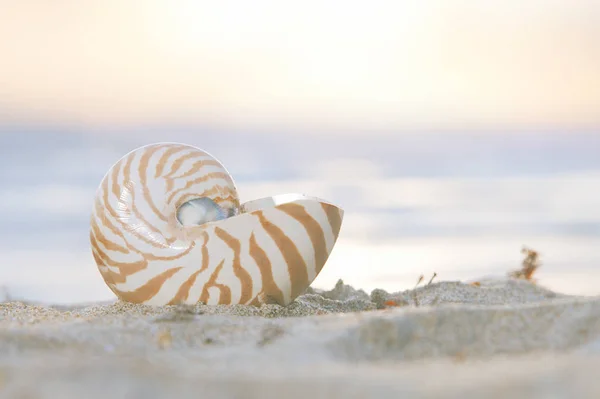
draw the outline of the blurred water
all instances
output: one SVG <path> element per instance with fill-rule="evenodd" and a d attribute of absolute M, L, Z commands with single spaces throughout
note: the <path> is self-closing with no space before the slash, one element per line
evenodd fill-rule
<path fill-rule="evenodd" d="M 234 176 L 243 201 L 288 192 L 299 192 L 321 197 L 341 205 L 346 211 L 341 236 L 330 259 L 314 286 L 331 287 L 338 278 L 368 290 L 379 287 L 394 291 L 412 287 L 420 274 L 436 274 L 443 280 L 473 279 L 486 275 L 502 275 L 520 265 L 522 244 L 541 251 L 543 266 L 538 275 L 541 284 L 566 293 L 597 295 L 600 279 L 600 170 L 600 132 L 490 132 L 484 133 L 406 132 L 373 137 L 368 134 L 340 135 L 289 135 L 273 132 L 214 131 L 187 127 L 110 131 L 9 127 L 0 127 L 0 286 L 7 287 L 11 295 L 28 299 L 63 303 L 112 299 L 113 295 L 100 278 L 88 248 L 88 223 L 94 191 L 105 173 L 114 162 L 133 148 L 156 141 L 179 141 L 202 147 L 220 159 Z"/>

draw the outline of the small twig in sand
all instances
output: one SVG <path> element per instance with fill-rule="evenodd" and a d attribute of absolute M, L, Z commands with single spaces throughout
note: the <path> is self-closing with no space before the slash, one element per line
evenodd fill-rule
<path fill-rule="evenodd" d="M 423 281 L 424 277 L 424 275 L 420 275 L 420 276 L 414 288 L 416 289 L 421 283 Z"/>
<path fill-rule="evenodd" d="M 526 255 L 525 259 L 523 260 L 521 269 L 509 273 L 509 276 L 518 279 L 523 279 L 534 282 L 533 275 L 536 271 L 541 265 L 541 263 L 539 260 L 539 254 L 537 251 L 530 249 L 524 246 L 521 251 L 521 252 Z"/>
<path fill-rule="evenodd" d="M 427 285 L 433 284 L 432 283 L 434 279 L 437 275 L 437 274 L 438 273 L 434 272 L 433 276 L 432 276 Z"/>

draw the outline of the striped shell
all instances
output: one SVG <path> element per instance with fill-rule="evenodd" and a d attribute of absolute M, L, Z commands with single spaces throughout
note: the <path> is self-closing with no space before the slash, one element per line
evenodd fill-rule
<path fill-rule="evenodd" d="M 224 167 L 213 157 L 200 149 L 180 144 L 160 143 L 139 148 L 126 155 L 113 166 L 104 178 L 96 194 L 91 222 L 90 238 L 93 255 L 100 272 L 110 289 L 123 301 L 153 305 L 206 303 L 211 304 L 249 304 L 258 306 L 264 303 L 288 304 L 305 291 L 323 267 L 337 239 L 344 212 L 337 207 L 317 199 L 303 196 L 278 196 L 249 202 L 241 206 L 234 182 Z M 177 217 L 177 209 L 186 202 L 200 198 L 209 198 L 220 207 L 230 211 L 227 218 L 194 225 L 182 225 Z"/>

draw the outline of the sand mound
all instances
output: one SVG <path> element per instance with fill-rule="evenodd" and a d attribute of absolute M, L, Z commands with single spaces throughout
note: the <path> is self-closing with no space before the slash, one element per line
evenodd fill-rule
<path fill-rule="evenodd" d="M 597 357 L 582 357 L 584 353 L 595 353 L 600 343 L 600 299 L 574 297 L 557 294 L 525 281 L 511 279 L 484 282 L 480 285 L 444 282 L 393 294 L 376 289 L 370 295 L 339 282 L 331 291 L 309 291 L 287 308 L 269 304 L 260 308 L 241 306 L 174 306 L 155 308 L 119 302 L 81 307 L 53 307 L 19 303 L 0 303 L 0 388 L 0 393 L 46 398 L 97 397 L 196 397 L 200 391 L 211 397 L 308 397 L 312 398 L 389 397 L 401 394 L 407 397 L 462 397 L 466 394 L 484 394 L 488 397 L 550 397 L 559 388 L 570 397 L 596 397 L 595 377 L 586 367 L 600 365 Z M 548 396 L 534 396 L 535 392 L 547 392 Z M 569 386 L 576 377 L 579 385 Z"/>

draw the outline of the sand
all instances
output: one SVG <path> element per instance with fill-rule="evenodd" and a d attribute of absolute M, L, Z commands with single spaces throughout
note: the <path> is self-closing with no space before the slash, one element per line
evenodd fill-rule
<path fill-rule="evenodd" d="M 434 283 L 417 289 L 391 294 L 378 289 L 369 294 L 340 283 L 327 292 L 310 290 L 287 308 L 271 305 L 256 308 L 243 306 L 172 306 L 161 308 L 115 303 L 68 307 L 45 306 L 16 302 L 0 303 L 0 398 L 370 398 L 458 398 L 475 397 L 498 398 L 600 398 L 600 383 L 595 375 L 600 366 L 600 298 L 560 295 L 527 281 L 510 279 L 483 281 L 478 285 L 455 282 Z"/>

